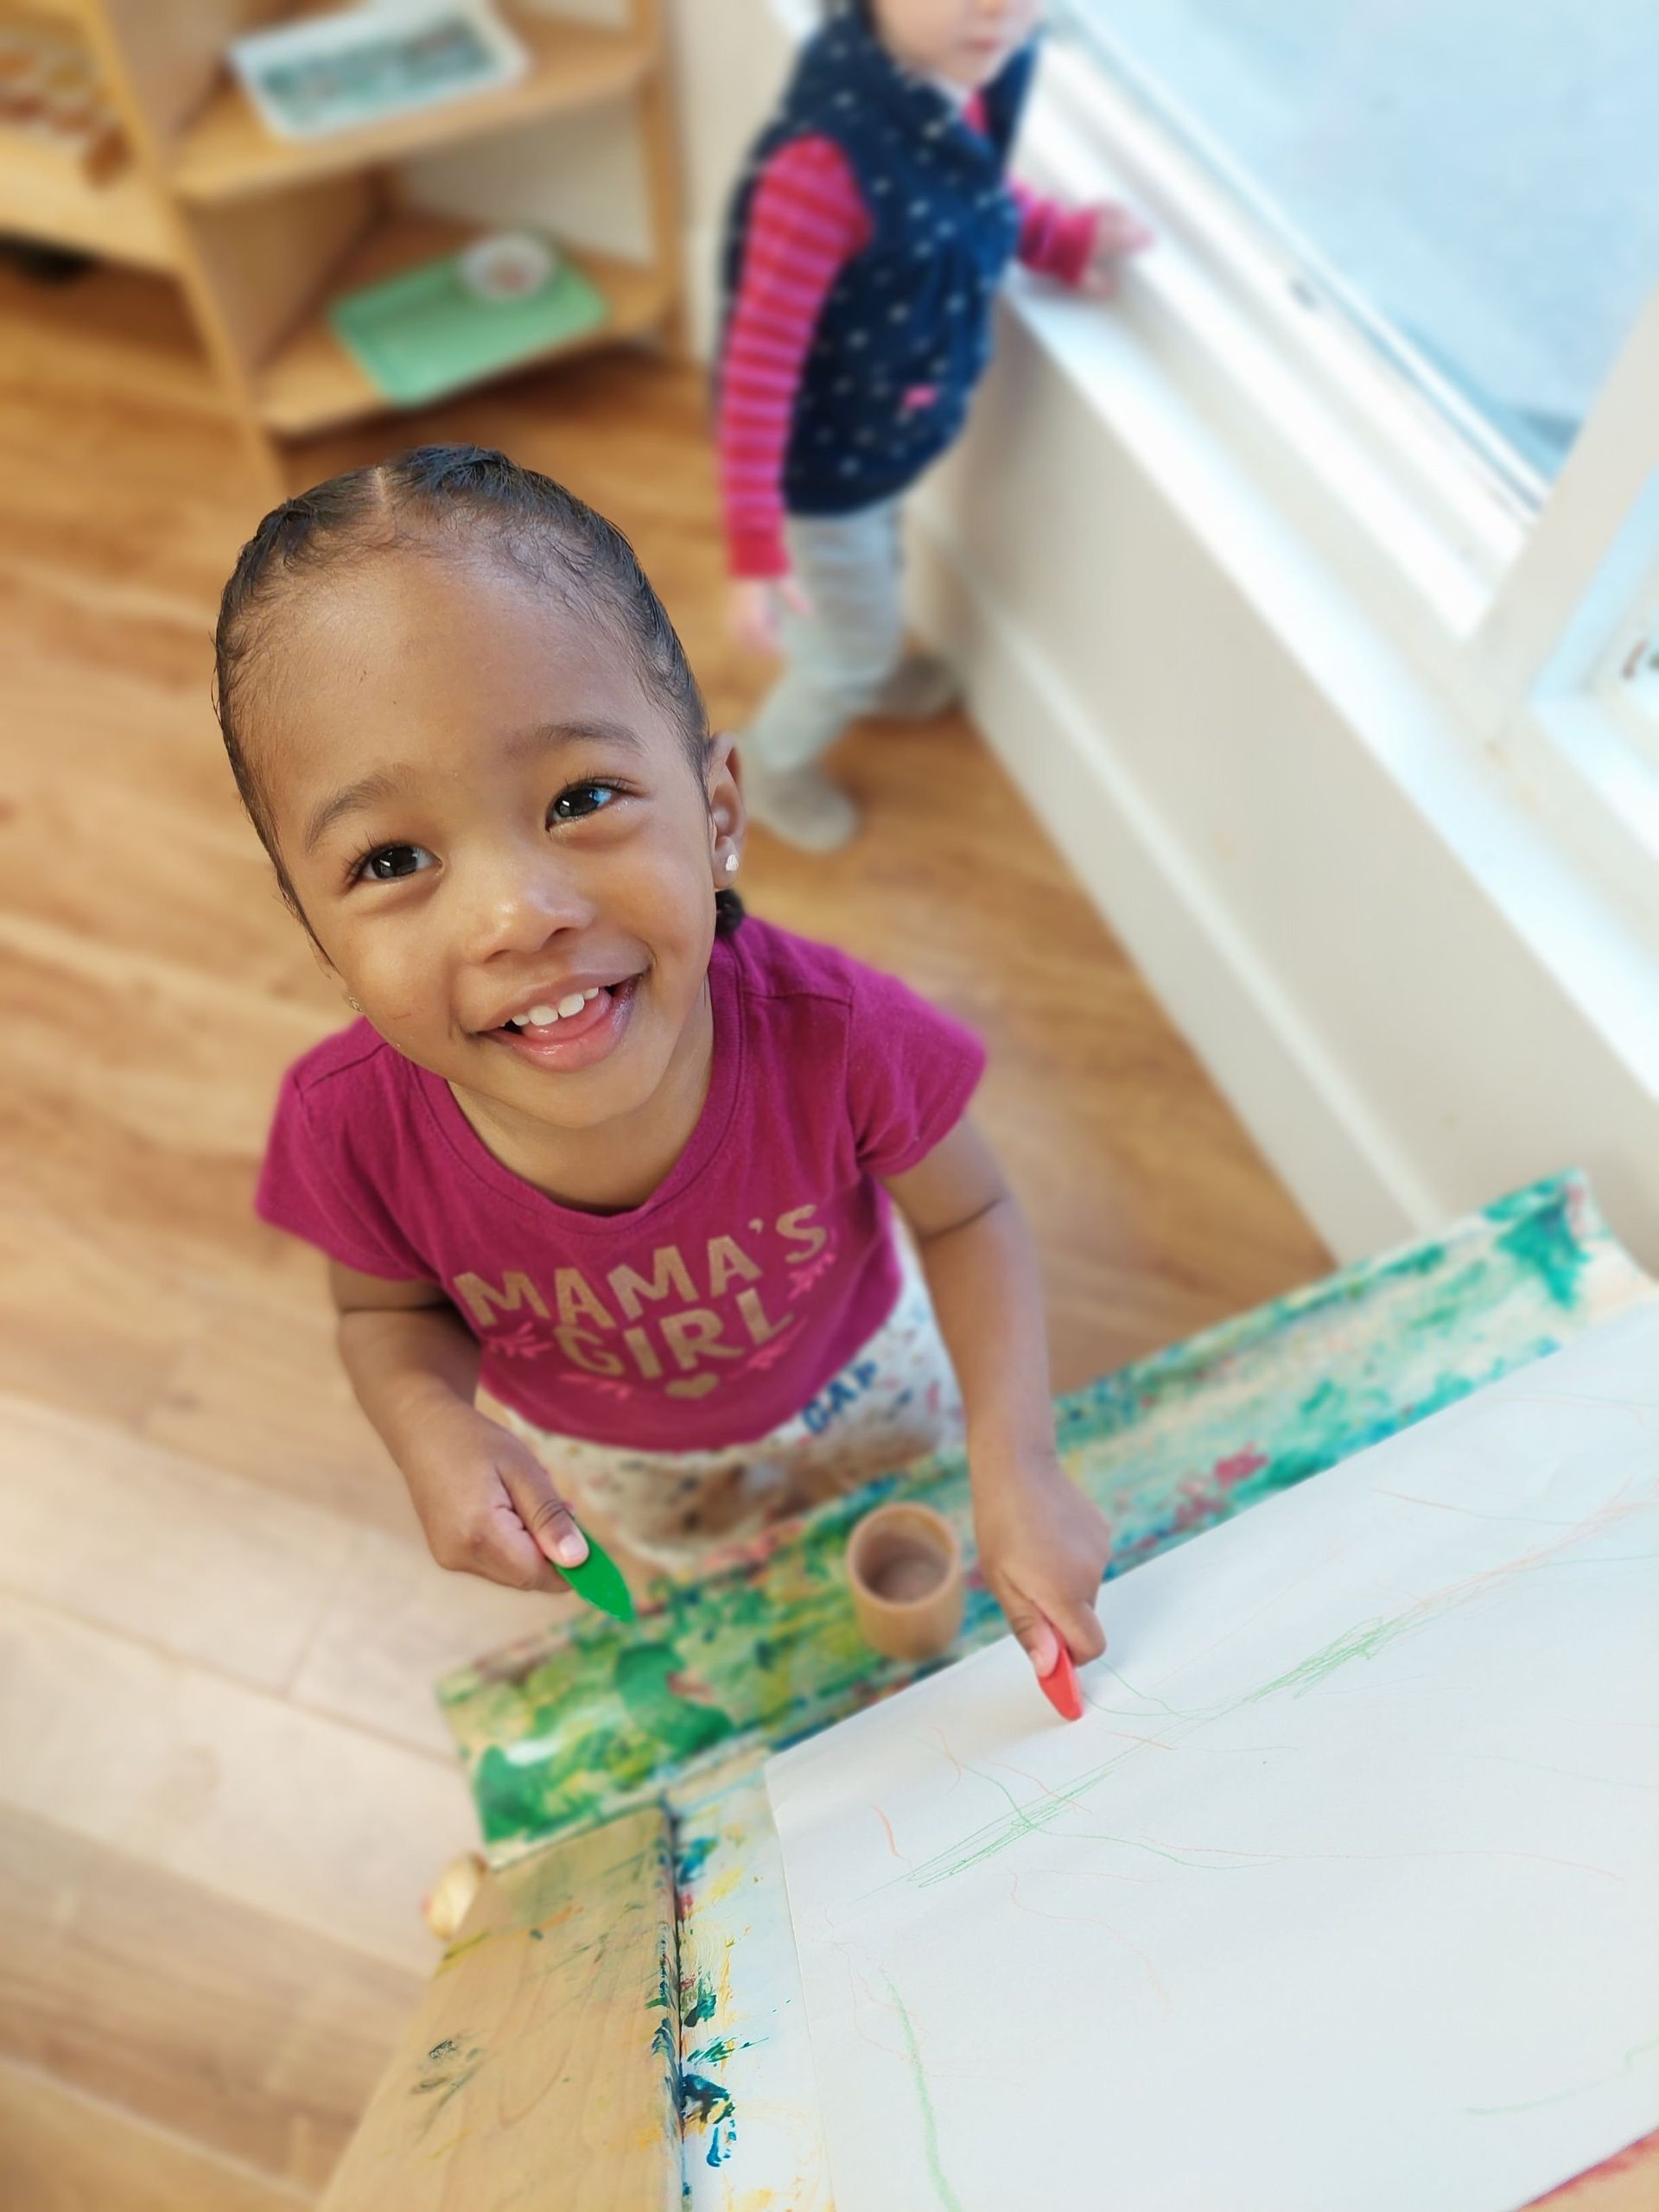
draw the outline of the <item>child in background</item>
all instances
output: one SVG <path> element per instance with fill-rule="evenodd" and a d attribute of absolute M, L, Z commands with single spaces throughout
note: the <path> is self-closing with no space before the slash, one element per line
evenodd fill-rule
<path fill-rule="evenodd" d="M 436 447 L 332 480 L 266 516 L 226 587 L 216 639 L 219 716 L 238 786 L 289 905 L 361 1019 L 300 1059 L 283 1083 L 257 1200 L 262 1215 L 329 1256 L 343 1360 L 360 1402 L 403 1473 L 435 1558 L 511 1586 L 548 1591 L 587 1551 L 570 1504 L 639 1559 L 684 1569 L 721 1541 L 951 1442 L 965 1414 L 976 1534 L 988 1580 L 1039 1670 L 1103 1648 L 1094 1602 L 1109 1549 L 1105 1523 L 1061 1471 L 1055 1448 L 1038 1274 L 1028 1235 L 989 1149 L 964 1116 L 983 1060 L 976 1040 L 889 977 L 743 915 L 734 891 L 745 818 L 730 738 L 709 736 L 702 700 L 664 609 L 619 532 L 551 481 L 478 448 Z M 925 1287 L 893 1236 L 894 1205 L 916 1241 Z"/>
<path fill-rule="evenodd" d="M 1066 211 L 1008 182 L 1007 163 L 1032 73 L 1038 0 L 848 0 L 805 44 L 779 111 L 760 138 L 733 204 L 726 249 L 727 317 L 719 377 L 720 465 L 736 637 L 756 651 L 785 651 L 786 669 L 741 741 L 749 814 L 791 844 L 820 851 L 843 844 L 858 825 L 854 803 L 815 764 L 851 720 L 868 712 L 919 717 L 941 711 L 955 696 L 950 671 L 936 658 L 904 656 L 899 504 L 913 480 L 955 441 L 989 354 L 993 296 L 1009 259 L 1103 296 L 1113 289 L 1120 259 L 1150 243 L 1150 232 L 1122 207 Z"/>

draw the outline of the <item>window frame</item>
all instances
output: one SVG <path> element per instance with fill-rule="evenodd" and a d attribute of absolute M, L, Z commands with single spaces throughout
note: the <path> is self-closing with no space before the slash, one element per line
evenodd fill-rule
<path fill-rule="evenodd" d="M 1514 577 L 1488 620 L 1487 652 L 1500 696 L 1494 741 L 1535 789 L 1570 843 L 1642 923 L 1646 941 L 1659 949 L 1659 683 L 1649 673 L 1638 683 L 1625 673 L 1638 642 L 1659 643 L 1659 321 L 1657 286 L 1598 397 Z"/>

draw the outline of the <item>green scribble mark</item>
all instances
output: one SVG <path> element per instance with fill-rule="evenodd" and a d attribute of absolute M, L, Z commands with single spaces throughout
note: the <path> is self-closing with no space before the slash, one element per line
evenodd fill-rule
<path fill-rule="evenodd" d="M 1659 2050 L 1659 2035 L 1627 2050 L 1619 2066 L 1607 2074 L 1570 2088 L 1537 2098 L 1497 2107 L 1475 2107 L 1464 2108 L 1471 2116 L 1504 2116 L 1539 2109 L 1569 2101 L 1619 2080 L 1629 2074 L 1637 2060 Z"/>
<path fill-rule="evenodd" d="M 1396 1639 L 1423 1622 L 1414 1610 L 1389 1618 L 1361 1624 L 1344 1633 L 1282 1674 L 1246 1694 L 1240 1703 L 1254 1703 L 1287 1690 L 1300 1698 L 1354 1659 L 1373 1659 Z"/>
<path fill-rule="evenodd" d="M 1282 1673 L 1232 1699 L 1211 1707 L 1183 1709 L 1135 1688 L 1114 1668 L 1106 1669 L 1133 1696 L 1158 1708 L 1166 1745 L 1183 1745 L 1205 1728 L 1249 1707 L 1280 1694 L 1306 1695 L 1352 1660 L 1373 1658 L 1398 1638 L 1445 1615 L 1492 1585 L 1493 1576 L 1484 1576 L 1449 1586 L 1431 1601 L 1417 1600 L 1394 1616 L 1358 1624 L 1340 1635 Z M 969 1836 L 893 1880 L 920 1887 L 951 1878 L 1001 1853 L 1027 1834 L 1044 1832 L 1073 1810 L 1128 1760 L 1140 1756 L 1147 1747 L 1134 1744 L 1066 1787 L 1029 1804 L 1021 1804 L 1000 1780 L 983 1774 L 1009 1802 L 1011 1815 L 985 1824 Z M 1265 1859 L 1242 1858 L 1225 1866 L 1138 1838 L 1070 1829 L 1069 1835 L 1147 1853 L 1175 1864 L 1217 1873 L 1249 1872 Z M 1511 1562 L 1506 1573 L 1522 1573 L 1540 1563 L 1532 1560 Z M 1152 1718 L 1098 1705 L 1096 1709 L 1119 1718 Z"/>
<path fill-rule="evenodd" d="M 671 1679 L 679 1669 L 678 1656 L 671 1646 L 659 1643 L 632 1643 L 618 1652 L 613 1670 L 614 1686 L 636 1726 L 676 1758 L 690 1757 L 731 1734 L 734 1723 L 719 1707 L 695 1701 L 671 1687 Z"/>
<path fill-rule="evenodd" d="M 918 2045 L 912 2020 L 891 1979 L 883 1974 L 890 2000 L 899 2019 L 916 2094 L 921 2109 L 925 2155 L 935 2192 L 945 2212 L 964 2212 L 962 2204 L 944 2172 L 938 2137 L 937 2117 L 927 2085 Z"/>

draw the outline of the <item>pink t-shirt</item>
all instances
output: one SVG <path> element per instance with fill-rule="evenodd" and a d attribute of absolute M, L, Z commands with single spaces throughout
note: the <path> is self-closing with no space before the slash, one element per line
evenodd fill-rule
<path fill-rule="evenodd" d="M 482 1344 L 481 1386 L 538 1426 L 575 1437 L 646 1450 L 696 1450 L 754 1440 L 798 1413 L 890 1316 L 899 1284 L 881 1179 L 915 1166 L 957 1123 L 983 1069 L 977 1039 L 889 976 L 751 918 L 715 944 L 709 967 L 715 1042 L 709 1096 L 683 1154 L 658 1189 L 639 1207 L 604 1216 L 564 1207 L 498 1162 L 465 1118 L 444 1080 L 406 1060 L 362 1020 L 308 1052 L 284 1077 L 256 1202 L 260 1216 L 368 1274 L 440 1284 Z"/>

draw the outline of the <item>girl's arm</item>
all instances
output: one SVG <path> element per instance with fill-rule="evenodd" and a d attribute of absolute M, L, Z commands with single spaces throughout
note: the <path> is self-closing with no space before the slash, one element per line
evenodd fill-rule
<path fill-rule="evenodd" d="M 868 243 L 872 229 L 855 179 L 841 150 L 828 138 L 810 137 L 792 142 L 771 156 L 750 197 L 743 262 L 725 336 L 719 379 L 719 467 L 730 573 L 737 580 L 753 582 L 783 577 L 790 567 L 783 537 L 782 475 L 804 361 L 827 295 L 844 264 Z"/>
<path fill-rule="evenodd" d="M 579 1565 L 588 1546 L 547 1471 L 528 1448 L 474 1408 L 480 1348 L 455 1308 L 434 1284 L 380 1279 L 330 1262 L 340 1356 L 360 1405 L 405 1478 L 430 1548 L 440 1564 L 517 1587 L 550 1591 L 563 1585 L 553 1563 Z"/>
<path fill-rule="evenodd" d="M 1126 258 L 1149 247 L 1155 239 L 1150 227 L 1124 205 L 1110 203 L 1073 208 L 1037 194 L 1017 182 L 1010 185 L 1022 219 L 1017 255 L 1023 266 L 1096 297 L 1109 297 L 1116 291 L 1120 266 Z"/>
<path fill-rule="evenodd" d="M 987 1579 L 1039 1675 L 1049 1672 L 1056 1659 L 1055 1630 L 1078 1661 L 1096 1657 L 1105 1647 L 1095 1603 L 1111 1546 L 1107 1523 L 1063 1471 L 1056 1449 L 1040 1276 L 1029 1231 L 989 1146 L 965 1119 L 918 1166 L 888 1179 L 886 1185 L 915 1235 L 939 1323 L 963 1391 L 976 1530 Z"/>
<path fill-rule="evenodd" d="M 1070 207 L 1012 179 L 1008 186 L 1020 213 L 1020 226 L 1015 255 L 1023 266 L 1071 287 L 1080 285 L 1089 267 L 1103 212 L 1099 207 Z"/>

